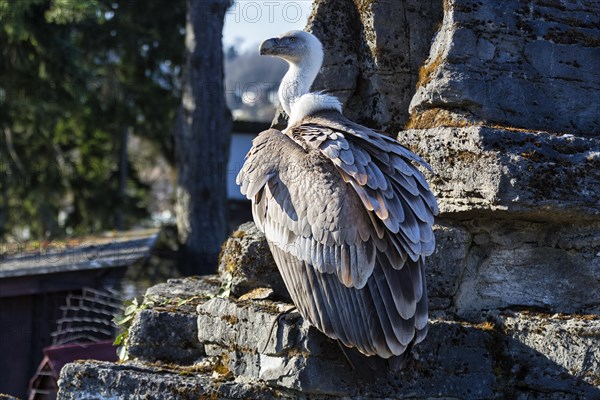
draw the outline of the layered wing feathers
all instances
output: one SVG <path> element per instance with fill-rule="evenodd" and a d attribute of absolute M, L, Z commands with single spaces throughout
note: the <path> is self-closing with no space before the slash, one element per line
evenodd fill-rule
<path fill-rule="evenodd" d="M 400 235 L 406 242 L 403 246 L 413 260 L 432 254 L 435 244 L 432 229 L 434 217 L 438 212 L 437 203 L 423 175 L 412 162 L 430 168 L 427 163 L 392 139 L 349 121 L 339 113 L 323 112 L 316 116 L 307 117 L 302 124 L 292 128 L 291 131 L 302 137 L 307 136 L 312 138 L 308 145 L 314 146 L 328 156 L 344 178 L 355 190 L 367 210 L 372 211 L 391 233 Z M 353 157 L 341 157 L 344 151 L 352 153 Z M 335 137 L 330 132 L 335 132 Z"/>
<path fill-rule="evenodd" d="M 347 120 L 337 112 L 324 112 L 307 118 L 284 133 L 269 129 L 258 136 L 237 179 L 243 193 L 253 201 L 253 214 L 258 227 L 264 231 L 276 261 L 296 306 L 311 323 L 331 337 L 368 355 L 378 355 L 385 358 L 401 354 L 413 343 L 421 341 L 426 334 L 427 314 L 427 298 L 422 259 L 434 251 L 433 217 L 437 212 L 437 204 L 423 176 L 413 162 L 427 166 L 425 162 L 393 140 Z"/>

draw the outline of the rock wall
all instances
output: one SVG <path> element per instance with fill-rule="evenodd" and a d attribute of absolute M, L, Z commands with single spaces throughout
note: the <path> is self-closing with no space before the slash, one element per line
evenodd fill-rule
<path fill-rule="evenodd" d="M 416 347 L 405 371 L 372 384 L 360 380 L 342 357 L 336 344 L 313 329 L 292 308 L 262 236 L 252 224 L 243 225 L 223 247 L 219 276 L 173 280 L 150 289 L 130 329 L 128 347 L 129 361 L 119 364 L 89 362 L 70 364 L 62 370 L 59 399 L 218 398 L 339 398 L 600 399 L 600 211 L 599 68 L 600 5 L 599 1 L 535 0 L 497 2 L 492 0 L 451 0 L 439 1 L 319 0 L 307 27 L 323 39 L 328 56 L 314 89 L 327 88 L 343 99 L 347 116 L 395 135 L 406 122 L 411 129 L 398 133 L 398 140 L 426 159 L 437 173 L 428 177 L 442 210 L 435 227 L 437 246 L 427 268 L 431 316 L 428 338 Z"/>
<path fill-rule="evenodd" d="M 450 317 L 442 312 L 431 320 L 427 339 L 416 347 L 405 369 L 400 373 L 369 383 L 355 375 L 336 342 L 327 338 L 303 320 L 290 303 L 279 301 L 272 289 L 256 288 L 240 296 L 219 297 L 220 289 L 230 284 L 231 274 L 219 276 L 171 280 L 147 290 L 144 302 L 145 308 L 136 317 L 131 327 L 128 348 L 130 360 L 119 363 L 88 361 L 69 364 L 62 370 L 58 398 L 63 400 L 88 399 L 128 400 L 132 399 L 265 398 L 329 399 L 352 398 L 428 399 L 435 398 L 479 399 L 600 399 L 600 315 L 569 315 L 527 311 L 497 310 L 483 312 L 479 317 L 484 322 L 474 323 Z"/>
<path fill-rule="evenodd" d="M 409 118 L 408 107 L 415 92 L 419 69 L 427 58 L 435 31 L 441 22 L 443 13 L 442 0 L 405 0 L 401 1 L 367 0 L 316 0 L 306 28 L 323 42 L 325 56 L 323 66 L 313 86 L 312 90 L 324 90 L 338 97 L 344 105 L 344 113 L 352 119 L 367 126 L 381 128 L 389 132 L 396 132 L 404 127 Z M 273 126 L 285 127 L 283 113 L 280 109 Z"/>
<path fill-rule="evenodd" d="M 600 21 L 598 1 L 534 0 L 508 0 L 501 3 L 493 0 L 445 0 L 443 23 L 431 48 L 430 55 L 421 72 L 417 91 L 410 104 L 413 126 L 428 129 L 440 109 L 451 113 L 450 119 L 537 130 L 574 134 L 580 136 L 599 136 L 600 130 Z M 437 126 L 441 121 L 433 122 Z"/>
<path fill-rule="evenodd" d="M 600 61 L 600 24 L 592 22 L 599 18 L 600 2 L 537 1 L 503 2 L 501 6 L 492 1 L 449 0 L 444 3 L 444 21 L 432 45 L 430 56 L 421 70 L 417 91 L 411 103 L 411 129 L 398 133 L 398 140 L 426 159 L 436 172 L 429 180 L 441 207 L 439 222 L 451 227 L 443 240 L 453 239 L 452 246 L 462 243 L 463 259 L 456 262 L 451 270 L 453 295 L 448 310 L 464 318 L 473 319 L 483 310 L 524 307 L 564 313 L 600 313 L 600 307 L 600 252 L 600 142 L 598 135 L 600 69 L 591 67 Z M 446 277 L 444 259 L 432 259 L 431 267 L 434 272 Z M 443 256 L 443 241 L 436 251 Z"/>
<path fill-rule="evenodd" d="M 317 90 L 327 90 L 342 99 L 346 116 L 367 126 L 380 127 L 388 131 L 399 131 L 408 121 L 408 106 L 415 91 L 419 69 L 427 57 L 435 30 L 442 18 L 442 0 L 406 0 L 399 2 L 375 0 L 339 0 L 335 1 L 316 1 L 307 28 L 323 41 L 326 56 L 322 70 L 313 87 Z"/>

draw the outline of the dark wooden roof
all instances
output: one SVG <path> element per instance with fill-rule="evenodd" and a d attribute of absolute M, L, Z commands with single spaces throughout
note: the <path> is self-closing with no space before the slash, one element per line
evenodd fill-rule
<path fill-rule="evenodd" d="M 24 250 L 6 254 L 0 255 L 0 279 L 6 278 L 93 269 L 123 266 L 129 265 L 149 254 L 158 234 L 156 230 L 135 232 L 128 232 L 126 238 L 118 237 L 108 238 L 104 237 L 92 238 L 72 245 L 68 242 L 52 243 L 44 245 L 32 250 L 23 245 Z"/>
<path fill-rule="evenodd" d="M 149 256 L 158 234 L 158 230 L 146 230 L 122 233 L 118 236 L 89 238 L 75 242 L 57 242 L 33 247 L 29 245 L 20 245 L 16 246 L 6 245 L 10 250 L 0 254 L 0 297 L 20 296 L 28 294 L 69 290 L 86 286 L 94 287 L 93 282 L 111 271 L 117 272 L 138 261 Z"/>

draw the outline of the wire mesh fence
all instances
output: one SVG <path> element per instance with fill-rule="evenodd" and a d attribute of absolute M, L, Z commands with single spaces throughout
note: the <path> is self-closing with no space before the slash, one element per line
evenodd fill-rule
<path fill-rule="evenodd" d="M 71 293 L 67 296 L 65 305 L 61 306 L 62 316 L 57 322 L 57 330 L 51 333 L 53 345 L 60 345 L 72 343 L 97 342 L 113 339 L 115 335 L 116 327 L 112 320 L 123 312 L 122 300 L 118 291 L 111 289 L 100 290 L 84 287 L 80 293 Z"/>

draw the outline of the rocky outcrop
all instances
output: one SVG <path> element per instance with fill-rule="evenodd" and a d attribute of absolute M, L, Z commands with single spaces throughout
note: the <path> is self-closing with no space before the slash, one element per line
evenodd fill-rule
<path fill-rule="evenodd" d="M 419 69 L 428 56 L 432 39 L 443 14 L 442 0 L 407 0 L 399 2 L 378 0 L 332 0 L 320 1 L 316 0 L 306 28 L 322 41 L 325 52 L 324 62 L 320 73 L 312 86 L 313 91 L 323 90 L 338 97 L 344 105 L 344 113 L 352 119 L 367 126 L 380 128 L 390 132 L 396 132 L 404 127 L 409 118 L 408 107 L 415 92 Z M 277 127 L 285 127 L 284 114 L 280 109 L 273 123 Z"/>
<path fill-rule="evenodd" d="M 400 374 L 369 383 L 356 376 L 345 359 L 336 342 L 326 337 L 303 320 L 290 304 L 252 296 L 251 292 L 238 298 L 220 298 L 215 283 L 218 277 L 209 277 L 202 280 L 192 278 L 171 281 L 149 290 L 145 298 L 146 308 L 137 315 L 129 335 L 145 339 L 145 351 L 133 350 L 141 344 L 132 340 L 129 345 L 130 361 L 116 364 L 88 361 L 69 364 L 61 372 L 59 399 L 138 399 L 149 398 L 194 399 L 209 395 L 213 398 L 298 398 L 324 399 L 345 398 L 458 398 L 481 399 L 511 398 L 566 399 L 592 399 L 600 397 L 600 317 L 593 315 L 548 314 L 528 311 L 488 311 L 480 315 L 481 323 L 472 323 L 445 315 L 431 319 L 428 338 L 416 347 L 407 366 Z M 194 320 L 196 327 L 174 323 L 178 318 Z M 196 343 L 182 358 L 180 351 L 191 343 Z M 168 296 L 156 297 L 157 292 Z"/>
<path fill-rule="evenodd" d="M 395 2 L 375 0 L 369 1 L 316 1 L 307 26 L 323 43 L 326 55 L 322 71 L 312 87 L 316 90 L 325 90 L 339 96 L 343 103 L 346 115 L 352 119 L 368 126 L 376 126 L 388 131 L 399 131 L 408 120 L 408 106 L 415 91 L 419 69 L 427 57 L 435 30 L 442 18 L 442 0 L 410 0 Z"/>
<path fill-rule="evenodd" d="M 462 260 L 453 260 L 448 289 L 454 290 L 449 309 L 464 318 L 473 319 L 482 311 L 510 307 L 526 307 L 564 313 L 599 313 L 600 259 L 600 143 L 598 136 L 598 112 L 588 112 L 600 106 L 599 71 L 591 67 L 600 57 L 600 25 L 591 23 L 598 18 L 599 4 L 594 2 L 507 1 L 501 7 L 493 1 L 449 0 L 444 2 L 444 20 L 432 46 L 429 58 L 421 70 L 417 92 L 411 103 L 411 129 L 398 133 L 398 140 L 427 160 L 436 172 L 428 178 L 440 205 L 440 222 L 450 228 L 437 250 L 444 253 L 444 242 L 450 240 L 465 255 Z M 445 260 L 433 257 L 430 264 L 434 273 L 444 268 Z"/>
<path fill-rule="evenodd" d="M 155 362 L 159 361 L 181 365 L 190 365 L 204 355 L 204 347 L 197 341 L 196 306 L 207 299 L 209 294 L 217 293 L 222 283 L 217 277 L 200 279 L 189 278 L 185 279 L 172 279 L 165 283 L 157 285 L 148 289 L 145 295 L 144 302 L 134 319 L 128 335 L 127 350 L 129 358 L 147 362 Z"/>
<path fill-rule="evenodd" d="M 168 399 L 187 400 L 210 399 L 253 399 L 257 398 L 269 400 L 279 398 L 280 395 L 264 385 L 258 384 L 253 385 L 229 381 L 217 373 L 213 373 L 214 364 L 208 363 L 186 368 L 175 365 L 150 364 L 137 362 L 131 362 L 116 364 L 94 361 L 81 361 L 64 366 L 62 374 L 66 379 L 61 380 L 61 388 L 59 394 L 59 399 L 77 400 L 86 399 L 136 400 L 149 399 Z"/>
<path fill-rule="evenodd" d="M 216 356 L 226 361 L 228 370 L 236 377 L 246 380 L 261 382 L 274 388 L 326 395 L 345 395 L 357 379 L 344 357 L 336 342 L 329 339 L 305 322 L 289 303 L 280 303 L 267 300 L 255 300 L 237 301 L 233 299 L 214 298 L 198 307 L 198 340 L 204 344 L 208 355 Z"/>
<path fill-rule="evenodd" d="M 233 294 L 238 296 L 256 287 L 270 287 L 276 295 L 283 299 L 291 299 L 281 276 L 277 270 L 276 265 L 269 249 L 263 233 L 259 231 L 253 223 L 246 223 L 241 225 L 224 243 L 219 261 L 218 271 L 220 275 L 227 276 L 230 281 L 230 289 Z"/>
<path fill-rule="evenodd" d="M 524 220 L 490 219 L 474 219 L 457 222 L 458 226 L 468 229 L 473 241 L 463 263 L 464 267 L 454 300 L 454 310 L 460 316 L 470 318 L 482 310 L 499 309 L 510 307 L 525 307 L 550 312 L 573 313 L 600 313 L 600 297 L 597 290 L 600 280 L 600 248 L 600 223 L 543 223 Z"/>
<path fill-rule="evenodd" d="M 436 254 L 430 259 L 432 306 L 443 305 L 462 317 L 473 318 L 482 310 L 519 306 L 541 308 L 550 312 L 583 313 L 600 312 L 600 290 L 581 290 L 591 285 L 597 289 L 600 281 L 600 145 L 599 139 L 477 126 L 409 129 L 400 133 L 397 139 L 430 162 L 436 174 L 429 176 L 430 184 L 438 199 L 440 211 Z"/>
<path fill-rule="evenodd" d="M 444 0 L 444 20 L 435 37 L 428 59 L 421 71 L 416 93 L 410 104 L 411 122 L 412 127 L 425 128 L 447 124 L 462 125 L 464 121 L 553 132 L 559 132 L 590 137 L 600 135 L 600 70 L 597 66 L 600 60 L 600 17 L 597 1 L 511 0 L 500 3 L 493 0 Z"/>
<path fill-rule="evenodd" d="M 345 359 L 336 342 L 326 337 L 303 320 L 290 303 L 280 301 L 271 288 L 252 288 L 251 282 L 265 282 L 259 274 L 240 285 L 244 293 L 228 295 L 223 289 L 231 286 L 231 276 L 238 276 L 231 266 L 215 277 L 174 279 L 149 289 L 129 331 L 128 361 L 116 364 L 89 361 L 70 364 L 62 370 L 59 399 L 132 399 L 155 398 L 191 399 L 209 396 L 216 398 L 404 398 L 425 399 L 438 397 L 480 399 L 520 398 L 551 399 L 600 399 L 600 318 L 599 314 L 555 314 L 539 311 L 540 306 L 527 308 L 508 283 L 502 301 L 490 301 L 491 290 L 465 290 L 466 281 L 486 282 L 470 275 L 469 269 L 483 258 L 476 247 L 493 243 L 504 237 L 500 228 L 484 233 L 456 224 L 443 224 L 434 227 L 438 246 L 431 259 L 428 273 L 432 315 L 427 339 L 415 348 L 406 368 L 399 374 L 370 383 L 355 374 Z M 264 236 L 256 235 L 254 246 L 225 246 L 221 259 L 248 259 L 256 247 L 267 246 Z M 529 300 L 554 289 L 540 283 L 544 277 L 515 277 L 516 284 L 528 289 Z M 574 288 L 566 295 L 556 298 L 555 308 L 567 308 L 573 298 L 585 292 Z M 256 234 L 253 224 L 243 224 L 230 241 Z M 276 272 L 262 270 L 266 277 Z M 510 276 L 501 270 L 496 276 Z"/>
<path fill-rule="evenodd" d="M 438 201 L 442 215 L 461 217 L 494 213 L 512 218 L 535 219 L 546 221 L 557 221 L 591 219 L 600 220 L 600 139 L 579 137 L 572 135 L 551 135 L 546 133 L 475 126 L 443 127 L 402 131 L 398 136 L 398 140 L 428 160 L 436 174 L 429 179 Z"/>

